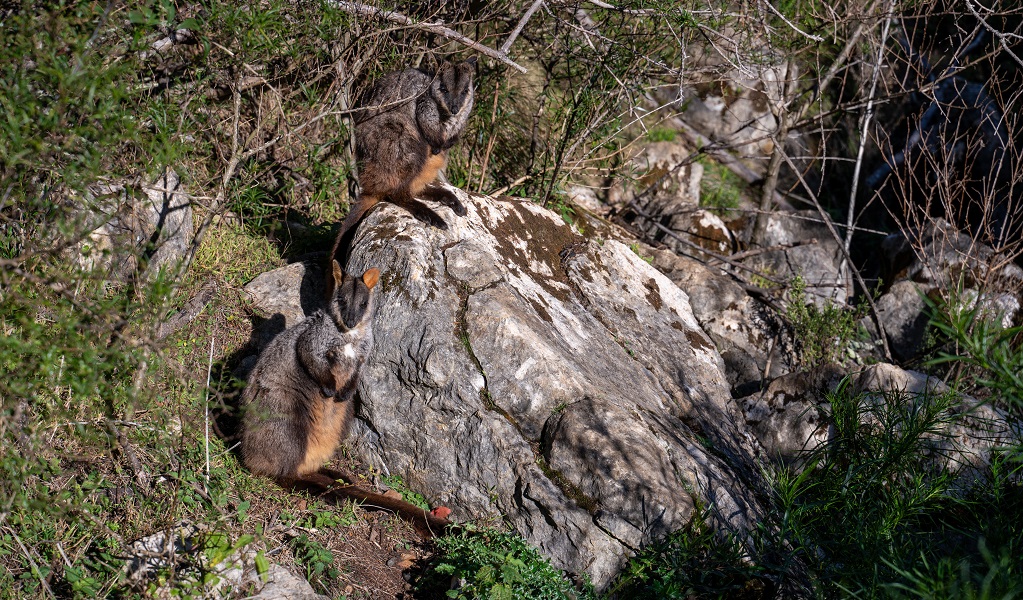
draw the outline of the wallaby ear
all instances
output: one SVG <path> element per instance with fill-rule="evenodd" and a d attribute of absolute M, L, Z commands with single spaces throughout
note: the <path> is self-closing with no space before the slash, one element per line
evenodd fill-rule
<path fill-rule="evenodd" d="M 332 262 L 334 289 L 336 289 L 340 287 L 344 276 L 343 272 L 337 260 L 333 260 Z"/>
<path fill-rule="evenodd" d="M 364 273 L 362 277 L 363 281 L 370 290 L 378 283 L 380 275 L 379 269 L 373 268 L 368 270 Z"/>
<path fill-rule="evenodd" d="M 424 55 L 420 65 L 422 69 L 430 73 L 436 73 L 439 69 L 440 63 L 433 51 L 427 51 Z"/>
<path fill-rule="evenodd" d="M 465 62 L 473 66 L 476 66 L 477 62 L 477 56 L 473 55 L 473 56 L 469 57 Z"/>

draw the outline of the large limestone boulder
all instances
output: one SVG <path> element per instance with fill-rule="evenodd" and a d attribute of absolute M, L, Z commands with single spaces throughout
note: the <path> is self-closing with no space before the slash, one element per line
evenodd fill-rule
<path fill-rule="evenodd" d="M 456 518 L 475 519 L 499 515 L 563 569 L 588 575 L 599 588 L 608 583 L 632 551 L 690 522 L 698 504 L 711 507 L 715 525 L 741 532 L 752 526 L 760 512 L 753 499 L 760 480 L 751 457 L 760 454 L 756 441 L 737 426 L 743 421 L 730 395 L 721 357 L 693 315 L 688 296 L 621 241 L 581 238 L 558 215 L 526 201 L 461 195 L 469 213 L 460 219 L 444 209 L 448 230 L 429 227 L 387 203 L 370 214 L 356 233 L 349 271 L 380 268 L 382 293 L 375 322 L 375 349 L 361 376 L 358 421 L 349 441 L 358 455 L 382 471 L 400 475 L 433 503 L 452 507 Z M 305 305 L 301 301 L 280 300 L 285 313 Z M 301 280 L 319 268 L 309 263 Z M 286 289 L 297 295 L 301 287 L 297 281 Z M 264 278 L 259 289 L 278 289 Z M 262 298 L 258 302 L 265 311 L 274 303 Z"/>

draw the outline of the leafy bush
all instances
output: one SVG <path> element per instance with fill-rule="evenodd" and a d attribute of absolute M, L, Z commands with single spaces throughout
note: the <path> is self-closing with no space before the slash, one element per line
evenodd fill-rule
<path fill-rule="evenodd" d="M 805 280 L 797 276 L 792 282 L 789 292 L 789 300 L 786 306 L 786 316 L 791 324 L 801 364 L 808 368 L 844 361 L 851 342 L 859 332 L 857 323 L 866 311 L 862 308 L 852 310 L 835 304 L 829 300 L 825 301 L 823 307 L 811 301 L 807 297 Z"/>
<path fill-rule="evenodd" d="M 420 580 L 418 587 L 421 592 L 432 594 L 446 593 L 447 598 L 489 598 L 495 600 L 580 600 L 596 597 L 588 584 L 579 589 L 520 537 L 512 533 L 466 526 L 461 532 L 437 540 L 439 555 L 429 573 Z M 453 589 L 447 589 L 452 581 L 458 582 Z"/>

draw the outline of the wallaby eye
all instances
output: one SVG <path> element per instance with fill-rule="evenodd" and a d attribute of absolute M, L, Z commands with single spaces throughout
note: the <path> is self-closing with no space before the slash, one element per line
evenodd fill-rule
<path fill-rule="evenodd" d="M 448 90 L 447 89 L 446 85 L 442 84 L 441 83 L 440 89 L 441 93 L 442 93 L 446 94 Z"/>

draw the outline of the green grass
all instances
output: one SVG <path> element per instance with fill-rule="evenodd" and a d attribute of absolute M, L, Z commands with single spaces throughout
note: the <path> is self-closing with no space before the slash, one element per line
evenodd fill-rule
<path fill-rule="evenodd" d="M 745 181 L 726 167 L 711 158 L 701 155 L 698 162 L 704 166 L 704 172 L 701 181 L 700 206 L 711 210 L 717 214 L 728 217 L 731 211 L 739 207 L 743 196 L 748 186 Z"/>

